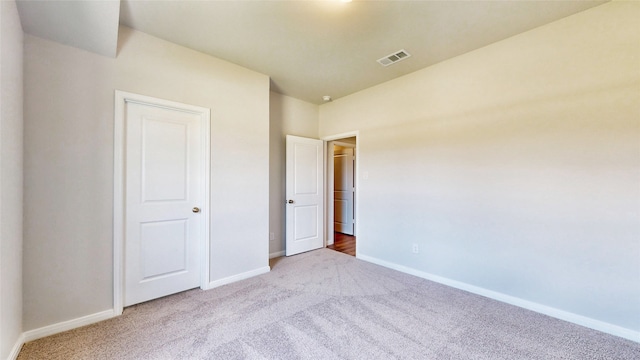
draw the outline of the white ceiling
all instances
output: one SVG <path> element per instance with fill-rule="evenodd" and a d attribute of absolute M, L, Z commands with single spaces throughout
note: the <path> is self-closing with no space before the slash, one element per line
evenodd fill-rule
<path fill-rule="evenodd" d="M 521 1 L 357 1 L 343 3 L 337 0 L 307 1 L 200 1 L 80 0 L 68 1 L 18 0 L 18 7 L 25 32 L 108 56 L 114 56 L 117 46 L 118 10 L 120 24 L 237 64 L 270 76 L 273 91 L 318 104 L 323 103 L 322 95 L 330 95 L 335 99 L 409 73 L 601 4 L 607 1 Z M 410 58 L 384 68 L 375 60 L 402 49 L 411 54 Z"/>

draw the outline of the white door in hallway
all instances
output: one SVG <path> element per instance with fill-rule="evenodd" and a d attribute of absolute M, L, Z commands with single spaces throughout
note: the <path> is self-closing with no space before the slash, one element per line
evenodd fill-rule
<path fill-rule="evenodd" d="M 125 201 L 124 284 L 123 304 L 128 306 L 200 286 L 202 236 L 208 236 L 203 229 L 205 220 L 205 178 L 205 153 L 208 149 L 208 137 L 202 137 L 204 115 L 209 122 L 209 115 L 186 109 L 166 107 L 128 101 L 125 105 Z"/>
<path fill-rule="evenodd" d="M 349 235 L 354 235 L 354 219 L 355 215 L 354 202 L 355 185 L 354 172 L 354 148 L 342 147 L 334 152 L 334 230 Z"/>
<path fill-rule="evenodd" d="M 287 135 L 286 141 L 286 255 L 288 256 L 324 247 L 324 150 L 323 141 L 319 140 Z"/>

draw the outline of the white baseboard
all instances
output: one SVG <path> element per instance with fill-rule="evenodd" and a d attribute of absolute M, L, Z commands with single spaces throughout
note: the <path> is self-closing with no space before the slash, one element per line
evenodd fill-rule
<path fill-rule="evenodd" d="M 18 356 L 22 347 L 26 341 L 25 341 L 24 337 L 24 333 L 20 335 L 11 351 L 8 356 L 7 360 L 13 360 L 17 359 Z"/>
<path fill-rule="evenodd" d="M 220 279 L 210 282 L 206 290 L 211 289 L 228 284 L 249 278 L 266 273 L 270 272 L 270 266 L 266 266 L 260 268 L 239 274 L 224 278 Z"/>
<path fill-rule="evenodd" d="M 88 325 L 112 318 L 116 315 L 113 309 L 109 309 L 98 313 L 88 315 L 78 318 L 50 325 L 36 329 L 27 331 L 23 333 L 22 337 L 25 343 L 31 341 L 65 331 Z"/>
<path fill-rule="evenodd" d="M 625 328 L 598 320 L 551 307 L 476 286 L 413 269 L 405 266 L 389 262 L 365 255 L 358 254 L 357 258 L 369 262 L 422 278 L 448 286 L 469 292 L 539 313 L 606 333 L 636 342 L 640 342 L 640 332 Z"/>
<path fill-rule="evenodd" d="M 269 259 L 271 259 L 279 257 L 285 256 L 285 251 L 277 251 L 279 252 L 274 252 L 269 254 Z"/>

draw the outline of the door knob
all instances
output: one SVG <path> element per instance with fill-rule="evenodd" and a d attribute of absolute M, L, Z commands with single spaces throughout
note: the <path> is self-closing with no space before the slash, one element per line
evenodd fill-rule
<path fill-rule="evenodd" d="M 294 202 L 294 200 L 288 200 L 289 205 L 290 204 L 293 204 Z"/>
<path fill-rule="evenodd" d="M 192 210 L 192 212 L 197 213 L 201 212 L 200 211 L 200 210 L 198 207 L 194 207 Z"/>

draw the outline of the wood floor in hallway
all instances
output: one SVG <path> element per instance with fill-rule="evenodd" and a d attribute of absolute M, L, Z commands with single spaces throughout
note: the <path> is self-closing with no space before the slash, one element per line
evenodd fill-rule
<path fill-rule="evenodd" d="M 327 247 L 329 248 L 355 257 L 356 249 L 356 238 L 357 237 L 337 232 L 334 232 L 334 244 Z"/>

